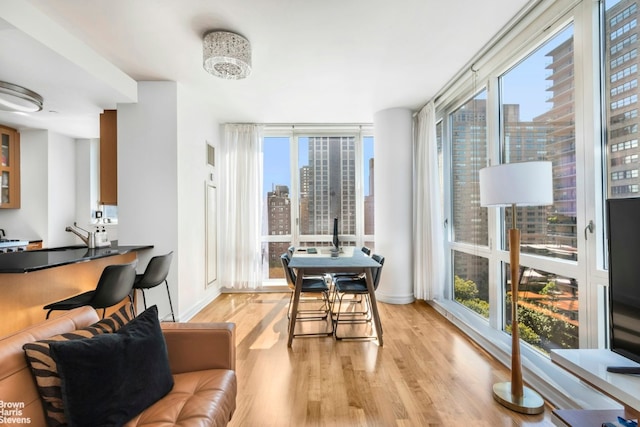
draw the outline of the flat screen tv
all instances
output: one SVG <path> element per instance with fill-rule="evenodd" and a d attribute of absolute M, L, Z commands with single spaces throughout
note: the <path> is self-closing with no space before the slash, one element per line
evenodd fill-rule
<path fill-rule="evenodd" d="M 627 198 L 623 199 L 607 199 L 607 220 L 609 263 L 610 344 L 611 350 L 636 362 L 640 363 L 640 198 Z"/>
<path fill-rule="evenodd" d="M 333 237 L 332 241 L 334 248 L 334 249 L 338 250 L 339 248 L 338 229 L 338 219 L 336 216 L 333 220 Z"/>

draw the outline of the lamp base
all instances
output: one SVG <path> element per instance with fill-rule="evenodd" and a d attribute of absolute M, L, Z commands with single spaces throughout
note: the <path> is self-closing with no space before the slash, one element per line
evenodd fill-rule
<path fill-rule="evenodd" d="M 523 386 L 523 396 L 519 398 L 514 397 L 511 392 L 511 382 L 504 382 L 502 383 L 497 383 L 493 385 L 493 395 L 494 399 L 504 406 L 514 411 L 529 415 L 542 413 L 544 410 L 544 401 L 538 393 L 531 389 Z"/>

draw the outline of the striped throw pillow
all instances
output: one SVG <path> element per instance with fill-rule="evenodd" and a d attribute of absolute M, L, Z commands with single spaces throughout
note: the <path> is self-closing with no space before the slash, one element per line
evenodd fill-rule
<path fill-rule="evenodd" d="M 67 425 L 62 398 L 61 381 L 57 370 L 57 366 L 50 354 L 50 342 L 80 339 L 87 339 L 100 334 L 116 332 L 133 318 L 128 304 L 111 315 L 85 328 L 54 336 L 47 339 L 28 343 L 23 346 L 27 361 L 31 367 L 43 405 L 48 426 L 54 427 Z"/>

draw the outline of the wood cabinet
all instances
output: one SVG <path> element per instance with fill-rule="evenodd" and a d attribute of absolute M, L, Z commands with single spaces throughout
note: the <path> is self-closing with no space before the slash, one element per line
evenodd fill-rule
<path fill-rule="evenodd" d="M 20 208 L 20 135 L 16 130 L 8 127 L 0 126 L 1 149 L 0 170 L 0 208 Z"/>
<path fill-rule="evenodd" d="M 100 168 L 100 193 L 99 198 L 100 204 L 107 205 L 117 205 L 117 110 L 105 110 L 100 116 L 100 160 L 99 164 Z"/>

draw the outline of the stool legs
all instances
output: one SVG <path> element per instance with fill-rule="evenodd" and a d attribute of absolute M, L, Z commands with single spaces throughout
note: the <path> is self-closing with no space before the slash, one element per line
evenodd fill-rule
<path fill-rule="evenodd" d="M 169 287 L 168 282 L 165 278 L 165 283 L 169 302 L 170 306 L 170 309 L 173 322 L 175 322 L 175 317 L 172 302 Z M 145 292 L 145 288 L 137 288 L 142 292 L 144 309 L 146 310 L 147 308 Z"/>
<path fill-rule="evenodd" d="M 173 308 L 172 303 L 169 287 L 168 282 L 165 278 L 165 283 L 168 296 L 169 303 L 170 305 L 170 309 L 172 317 L 173 322 L 175 322 L 175 317 Z"/>

